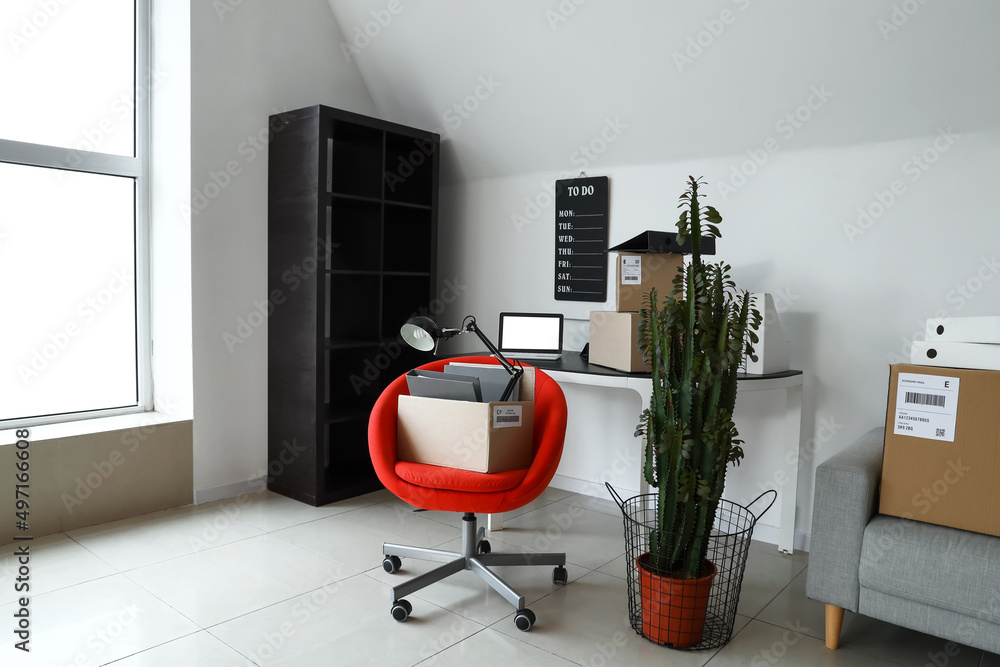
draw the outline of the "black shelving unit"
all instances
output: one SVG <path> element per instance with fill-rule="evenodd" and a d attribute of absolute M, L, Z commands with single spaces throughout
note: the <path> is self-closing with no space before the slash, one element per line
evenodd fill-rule
<path fill-rule="evenodd" d="M 324 106 L 314 106 L 271 116 L 270 125 L 268 200 L 268 292 L 275 309 L 268 319 L 268 489 L 316 506 L 381 488 L 368 456 L 367 424 L 373 402 L 392 379 L 426 360 L 399 340 L 399 326 L 412 314 L 426 314 L 436 283 L 439 135 Z"/>

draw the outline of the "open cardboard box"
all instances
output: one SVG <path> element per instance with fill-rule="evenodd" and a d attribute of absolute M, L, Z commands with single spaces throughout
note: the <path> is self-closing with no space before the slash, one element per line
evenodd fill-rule
<path fill-rule="evenodd" d="M 397 459 L 479 472 L 490 473 L 527 468 L 531 465 L 534 409 L 534 367 L 525 367 L 521 380 L 521 400 L 483 403 L 400 395 L 398 399 L 397 424 Z"/>

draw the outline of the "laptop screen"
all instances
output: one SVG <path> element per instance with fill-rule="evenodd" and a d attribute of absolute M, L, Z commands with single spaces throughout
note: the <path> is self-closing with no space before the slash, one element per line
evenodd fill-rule
<path fill-rule="evenodd" d="M 521 354 L 540 353 L 558 354 L 562 352 L 563 314 L 523 313 L 506 313 L 500 313 L 499 324 L 499 349 L 505 353 Z"/>

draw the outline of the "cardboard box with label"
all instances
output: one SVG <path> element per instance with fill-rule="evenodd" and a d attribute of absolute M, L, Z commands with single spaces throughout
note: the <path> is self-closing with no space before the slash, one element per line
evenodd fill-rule
<path fill-rule="evenodd" d="M 397 459 L 487 473 L 529 468 L 532 461 L 532 446 L 534 407 L 534 368 L 527 366 L 521 379 L 521 400 L 483 403 L 401 395 L 398 400 L 397 421 Z"/>
<path fill-rule="evenodd" d="M 616 312 L 637 312 L 643 307 L 647 294 L 655 287 L 661 300 L 669 295 L 673 288 L 673 281 L 684 262 L 682 254 L 629 253 L 621 252 L 619 256 L 616 271 Z"/>
<path fill-rule="evenodd" d="M 885 514 L 992 535 L 1000 536 L 1000 377 L 1000 371 L 943 368 L 906 364 L 890 366 L 890 375 L 879 511 Z"/>
<path fill-rule="evenodd" d="M 591 311 L 590 316 L 589 341 L 589 363 L 608 367 L 627 372 L 650 372 L 651 366 L 643 360 L 642 355 L 638 348 L 638 328 L 640 321 L 640 313 L 608 311 Z"/>

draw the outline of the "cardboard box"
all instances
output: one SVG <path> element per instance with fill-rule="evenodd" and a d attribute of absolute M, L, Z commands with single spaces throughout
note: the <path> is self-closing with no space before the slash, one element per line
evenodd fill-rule
<path fill-rule="evenodd" d="M 673 281 L 683 264 L 683 254 L 627 253 L 619 253 L 616 271 L 616 312 L 637 312 L 643 307 L 646 296 L 654 287 L 657 291 L 661 300 L 669 295 L 673 288 Z"/>
<path fill-rule="evenodd" d="M 534 368 L 526 367 L 521 379 L 521 401 L 492 402 L 482 403 L 401 395 L 398 400 L 397 423 L 397 459 L 487 473 L 529 468 L 531 464 L 534 408 Z"/>
<path fill-rule="evenodd" d="M 627 372 L 648 372 L 652 369 L 649 364 L 644 362 L 638 347 L 638 328 L 640 321 L 640 313 L 630 312 L 602 311 L 591 311 L 590 316 L 589 353 L 589 363 L 605 366 Z"/>
<path fill-rule="evenodd" d="M 929 367 L 909 364 L 897 364 L 890 367 L 890 371 L 880 504 L 880 513 L 992 535 L 1000 536 L 1000 412 L 1000 371 Z"/>

